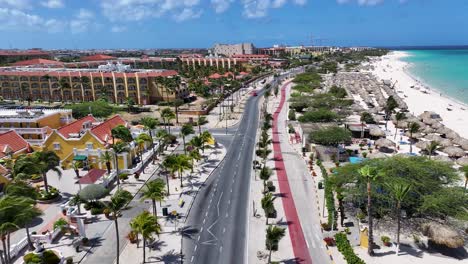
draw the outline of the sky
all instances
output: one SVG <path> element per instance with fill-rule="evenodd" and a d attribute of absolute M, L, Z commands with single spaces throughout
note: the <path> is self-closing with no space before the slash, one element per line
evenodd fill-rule
<path fill-rule="evenodd" d="M 468 45 L 468 21 L 466 13 L 468 9 L 468 0 L 0 0 L 0 48 L 38 48 L 51 49 L 66 48 L 77 49 L 102 48 L 209 48 L 215 43 L 253 42 L 257 47 L 267 47 L 275 44 L 296 45 L 379 46 L 432 45 Z"/>

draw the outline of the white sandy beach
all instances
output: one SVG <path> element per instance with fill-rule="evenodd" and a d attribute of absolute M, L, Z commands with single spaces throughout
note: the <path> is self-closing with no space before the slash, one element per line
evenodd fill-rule
<path fill-rule="evenodd" d="M 405 71 L 410 64 L 399 59 L 410 55 L 401 51 L 395 51 L 372 62 L 372 64 L 375 68 L 372 72 L 374 75 L 383 80 L 390 80 L 395 83 L 395 88 L 399 95 L 407 104 L 410 112 L 417 116 L 425 111 L 433 111 L 439 114 L 443 119 L 442 123 L 458 133 L 464 138 L 468 138 L 468 106 L 458 102 L 441 94 L 441 92 L 430 88 L 420 81 L 410 75 Z M 426 91 L 429 93 L 422 93 Z M 448 108 L 452 110 L 450 112 Z M 413 86 L 416 88 L 411 88 Z"/>

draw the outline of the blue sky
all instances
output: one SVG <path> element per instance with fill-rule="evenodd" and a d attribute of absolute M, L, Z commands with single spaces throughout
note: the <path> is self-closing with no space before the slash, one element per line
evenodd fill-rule
<path fill-rule="evenodd" d="M 263 47 L 275 44 L 310 45 L 313 38 L 314 44 L 335 45 L 387 46 L 400 45 L 468 45 L 468 19 L 466 19 L 468 0 L 0 0 L 0 48 L 128 48 L 209 47 L 214 43 L 253 42 L 256 46 Z"/>

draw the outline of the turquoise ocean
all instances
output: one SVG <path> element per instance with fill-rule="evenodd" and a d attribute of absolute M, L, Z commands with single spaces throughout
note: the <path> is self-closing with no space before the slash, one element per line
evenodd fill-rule
<path fill-rule="evenodd" d="M 410 74 L 429 86 L 445 95 L 463 103 L 468 104 L 468 49 L 437 49 L 433 50 L 403 50 L 411 56 L 403 58 L 403 60 L 410 63 L 410 67 L 408 69 Z"/>

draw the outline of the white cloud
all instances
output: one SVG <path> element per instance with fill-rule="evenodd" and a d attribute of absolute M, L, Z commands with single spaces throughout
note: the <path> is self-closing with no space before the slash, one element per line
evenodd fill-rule
<path fill-rule="evenodd" d="M 0 8 L 0 30 L 4 30 L 7 31 L 11 30 L 32 31 L 46 31 L 51 33 L 55 33 L 63 30 L 67 22 L 61 21 L 54 19 L 46 19 L 40 16 L 33 14 L 28 13 L 21 10 L 8 8 Z"/>
<path fill-rule="evenodd" d="M 357 3 L 362 6 L 374 6 L 384 2 L 384 0 L 356 0 Z M 340 4 L 344 4 L 349 3 L 355 1 L 353 0 L 338 0 L 336 1 Z M 400 0 L 401 3 L 404 0 Z"/>
<path fill-rule="evenodd" d="M 270 9 L 282 7 L 289 2 L 298 5 L 302 5 L 306 4 L 307 0 L 294 0 L 290 1 L 286 0 L 242 0 L 241 2 L 243 6 L 243 14 L 248 18 L 258 18 L 265 17 Z"/>
<path fill-rule="evenodd" d="M 182 21 L 188 17 L 199 17 L 200 11 L 194 11 L 200 4 L 200 0 L 101 0 L 101 5 L 102 13 L 110 20 L 114 22 L 117 21 L 139 21 L 147 19 L 162 17 L 166 15 L 172 17 L 178 21 Z"/>
<path fill-rule="evenodd" d="M 63 1 L 64 0 L 49 0 L 45 1 L 42 1 L 41 4 L 42 6 L 53 9 L 59 8 L 63 8 L 65 5 Z"/>
<path fill-rule="evenodd" d="M 111 31 L 114 33 L 118 33 L 126 31 L 128 29 L 124 26 L 112 26 Z"/>
<path fill-rule="evenodd" d="M 89 10 L 81 8 L 75 15 L 71 21 L 70 22 L 70 29 L 72 33 L 82 33 L 88 31 L 88 30 L 93 24 L 94 13 Z"/>
<path fill-rule="evenodd" d="M 29 9 L 31 8 L 31 4 L 30 0 L 0 0 L 0 7 L 3 8 L 22 9 Z"/>
<path fill-rule="evenodd" d="M 226 11 L 234 1 L 235 0 L 211 0 L 211 3 L 216 13 L 222 13 Z"/>
<path fill-rule="evenodd" d="M 175 14 L 174 17 L 174 18 L 177 22 L 181 22 L 192 19 L 199 18 L 201 15 L 201 10 L 199 11 L 195 11 L 191 8 L 184 8 L 179 14 Z"/>

